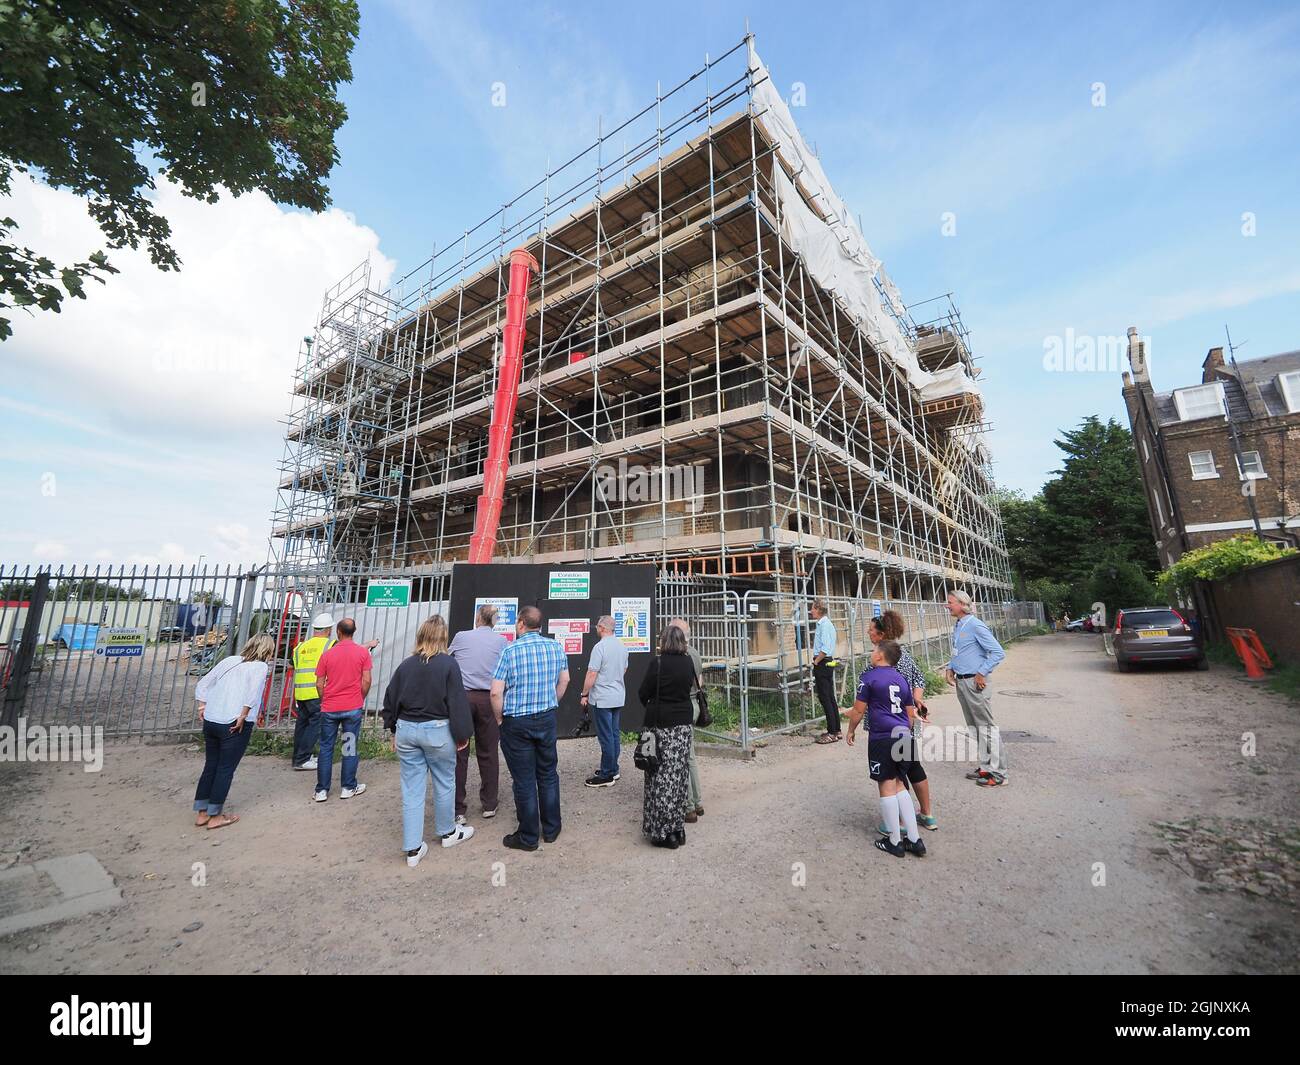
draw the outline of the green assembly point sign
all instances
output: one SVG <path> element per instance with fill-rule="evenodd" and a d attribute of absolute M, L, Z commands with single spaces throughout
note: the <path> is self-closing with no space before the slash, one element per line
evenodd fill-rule
<path fill-rule="evenodd" d="M 366 607 L 408 607 L 410 603 L 411 580 L 372 580 L 367 584 Z"/>
<path fill-rule="evenodd" d="M 590 571 L 549 571 L 549 599 L 585 600 L 590 598 Z"/>

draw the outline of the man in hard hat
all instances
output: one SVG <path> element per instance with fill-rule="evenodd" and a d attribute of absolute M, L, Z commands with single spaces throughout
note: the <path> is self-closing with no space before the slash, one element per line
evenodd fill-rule
<path fill-rule="evenodd" d="M 294 674 L 294 695 L 297 715 L 294 736 L 293 769 L 300 771 L 315 771 L 318 765 L 314 750 L 319 740 L 321 725 L 320 717 L 321 701 L 317 685 L 316 666 L 322 654 L 336 642 L 331 637 L 334 621 L 329 613 L 320 613 L 312 621 L 312 637 L 296 645 L 293 656 Z"/>

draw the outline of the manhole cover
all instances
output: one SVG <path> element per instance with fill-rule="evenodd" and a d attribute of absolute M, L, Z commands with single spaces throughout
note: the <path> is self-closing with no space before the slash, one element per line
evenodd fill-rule
<path fill-rule="evenodd" d="M 1059 693 L 1047 691 L 1027 690 L 1001 690 L 998 694 L 1006 696 L 1024 698 L 1047 698 L 1052 699 L 1061 697 Z"/>
<path fill-rule="evenodd" d="M 1000 729 L 999 733 L 1002 740 L 1014 743 L 1055 743 L 1052 738 L 1020 730 L 1012 730 Z"/>

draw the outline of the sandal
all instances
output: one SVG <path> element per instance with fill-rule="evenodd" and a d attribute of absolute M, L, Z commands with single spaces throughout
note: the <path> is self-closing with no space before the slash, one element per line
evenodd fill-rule
<path fill-rule="evenodd" d="M 976 781 L 977 785 L 986 788 L 1006 786 L 1007 783 L 1006 778 L 992 774 L 984 774 Z"/>
<path fill-rule="evenodd" d="M 235 824 L 240 820 L 239 815 L 233 815 L 219 814 L 209 820 L 206 827 L 209 831 Z"/>
<path fill-rule="evenodd" d="M 840 734 L 823 733 L 815 742 L 820 745 L 826 745 L 839 742 L 841 738 Z"/>
<path fill-rule="evenodd" d="M 195 821 L 195 827 L 205 827 L 211 819 L 211 815 L 205 812 L 198 814 Z"/>

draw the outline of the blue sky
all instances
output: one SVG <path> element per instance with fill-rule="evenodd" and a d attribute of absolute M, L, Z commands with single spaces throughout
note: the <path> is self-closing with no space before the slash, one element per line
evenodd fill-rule
<path fill-rule="evenodd" d="M 378 0 L 362 3 L 362 26 L 332 189 L 336 213 L 316 220 L 243 199 L 192 217 L 185 272 L 160 284 L 137 269 L 51 323 L 19 318 L 0 409 L 7 462 L 0 476 L 0 559 L 260 559 L 273 499 L 283 414 L 297 339 L 310 330 L 325 285 L 363 255 L 400 275 L 538 178 L 548 165 L 593 141 L 599 120 L 617 121 L 653 100 L 656 82 L 673 83 L 742 38 L 747 20 L 779 91 L 806 86 L 795 119 L 909 303 L 952 291 L 981 358 L 997 476 L 1005 485 L 1032 493 L 1058 464 L 1053 436 L 1090 413 L 1124 419 L 1117 372 L 1047 372 L 1042 361 L 1050 337 L 1119 337 L 1133 324 L 1148 338 L 1157 388 L 1192 383 L 1227 322 L 1246 359 L 1300 346 L 1300 13 L 1288 4 L 797 5 L 665 2 L 613 8 L 607 4 L 494 5 Z M 64 202 L 31 189 L 19 212 L 26 232 L 77 233 Z M 244 226 L 262 236 L 258 254 L 242 254 L 229 235 Z M 509 105 L 492 107 L 494 82 L 506 84 Z M 162 339 L 132 330 L 142 316 Z M 955 234 L 942 234 L 944 214 L 955 216 Z M 208 353 L 194 365 L 179 365 L 195 350 Z M 54 473 L 58 491 L 40 491 Z"/>

